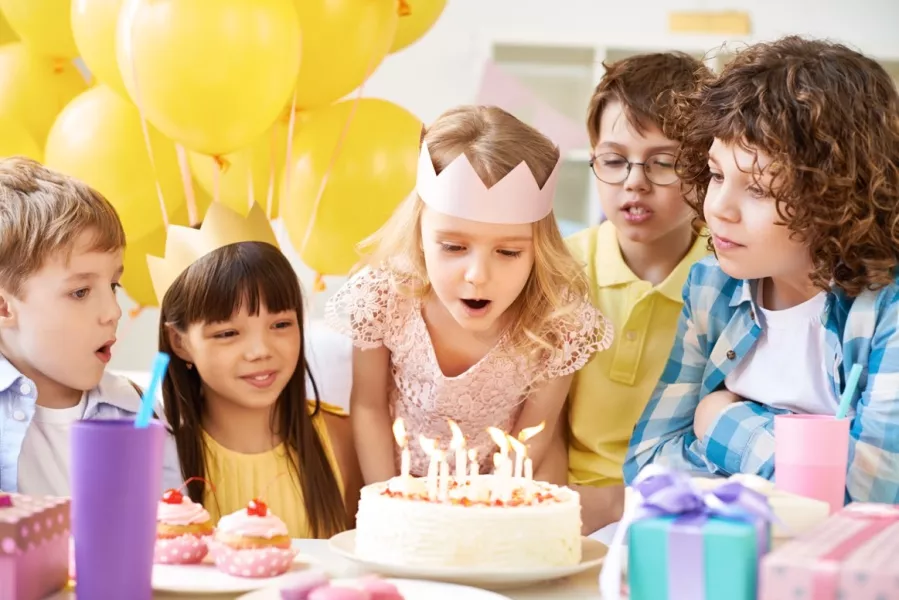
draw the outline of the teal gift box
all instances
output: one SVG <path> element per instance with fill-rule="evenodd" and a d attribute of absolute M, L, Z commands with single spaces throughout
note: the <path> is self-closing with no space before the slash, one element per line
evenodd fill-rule
<path fill-rule="evenodd" d="M 759 524 L 714 516 L 662 516 L 640 520 L 631 524 L 628 535 L 628 581 L 630 600 L 756 600 L 759 556 L 768 550 L 770 543 L 769 525 L 762 520 L 760 533 Z M 760 535 L 765 538 L 760 549 Z"/>
<path fill-rule="evenodd" d="M 771 523 L 776 519 L 766 497 L 734 480 L 704 492 L 695 485 L 688 474 L 652 465 L 643 469 L 632 485 L 637 501 L 624 515 L 605 560 L 599 581 L 603 598 L 620 598 L 622 556 L 626 536 L 628 557 L 627 576 L 630 600 L 755 600 L 757 596 L 759 564 L 771 545 Z"/>

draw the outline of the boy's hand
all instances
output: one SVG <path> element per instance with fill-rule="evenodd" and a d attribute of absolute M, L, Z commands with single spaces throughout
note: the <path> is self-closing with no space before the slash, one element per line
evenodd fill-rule
<path fill-rule="evenodd" d="M 695 411 L 693 428 L 695 434 L 699 439 L 703 439 L 708 429 L 717 418 L 721 412 L 731 405 L 741 400 L 738 396 L 727 390 L 719 390 L 708 395 L 700 401 Z"/>

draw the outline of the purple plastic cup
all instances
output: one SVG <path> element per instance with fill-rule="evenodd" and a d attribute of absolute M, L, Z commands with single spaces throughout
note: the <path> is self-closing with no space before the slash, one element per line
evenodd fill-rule
<path fill-rule="evenodd" d="M 163 449 L 166 432 L 161 423 L 154 421 L 145 429 L 134 428 L 134 419 L 77 421 L 71 428 L 71 458 L 72 526 L 75 543 L 76 591 L 78 598 L 148 600 L 152 598 L 152 580 L 153 556 L 156 538 L 156 517 L 162 479 Z"/>

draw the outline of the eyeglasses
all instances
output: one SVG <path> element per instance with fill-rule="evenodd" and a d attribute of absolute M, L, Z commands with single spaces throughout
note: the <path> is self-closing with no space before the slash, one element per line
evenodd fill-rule
<path fill-rule="evenodd" d="M 633 166 L 642 166 L 646 177 L 651 183 L 662 186 L 671 185 L 679 180 L 675 165 L 675 156 L 671 154 L 659 154 L 651 156 L 644 162 L 631 162 L 621 155 L 613 153 L 604 153 L 590 159 L 589 164 L 596 178 L 605 183 L 612 185 L 623 183 L 628 177 Z"/>

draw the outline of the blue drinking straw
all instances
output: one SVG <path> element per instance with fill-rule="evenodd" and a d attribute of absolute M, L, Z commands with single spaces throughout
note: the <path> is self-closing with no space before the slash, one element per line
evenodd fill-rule
<path fill-rule="evenodd" d="M 159 351 L 156 356 L 152 367 L 150 383 L 144 391 L 139 411 L 135 421 L 135 428 L 144 428 L 148 427 L 153 413 L 153 408 L 158 389 L 168 366 L 170 359 L 169 355 Z"/>
<path fill-rule="evenodd" d="M 852 400 L 855 394 L 859 379 L 862 372 L 862 365 L 858 364 L 854 364 L 848 377 L 846 386 L 842 395 L 836 416 L 837 419 L 842 419 L 846 417 Z"/>

